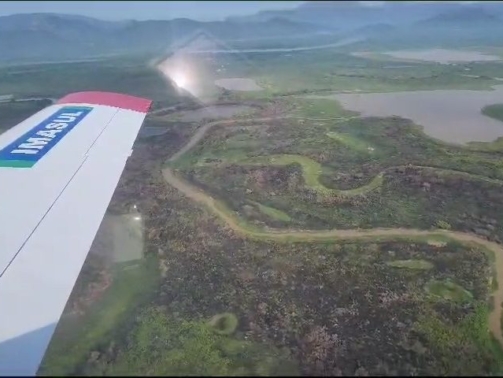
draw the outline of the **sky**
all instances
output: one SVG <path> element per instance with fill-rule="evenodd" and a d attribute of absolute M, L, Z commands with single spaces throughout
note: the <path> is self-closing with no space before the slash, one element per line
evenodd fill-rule
<path fill-rule="evenodd" d="M 18 13 L 61 13 L 82 15 L 107 20 L 114 20 L 135 19 L 139 20 L 154 19 L 169 19 L 185 17 L 202 21 L 221 20 L 232 15 L 243 15 L 256 13 L 261 10 L 278 9 L 290 9 L 299 5 L 303 1 L 0 1 L 0 16 Z"/>
<path fill-rule="evenodd" d="M 290 9 L 299 6 L 304 1 L 244 1 L 237 1 L 0 1 L 0 16 L 21 13 L 61 13 L 82 15 L 105 20 L 115 20 L 134 19 L 138 20 L 157 19 L 190 18 L 203 21 L 222 20 L 229 16 L 253 14 L 261 10 L 282 9 Z M 362 6 L 383 6 L 386 1 L 377 1 L 358 1 Z M 453 3 L 474 3 L 474 1 L 453 1 Z"/>

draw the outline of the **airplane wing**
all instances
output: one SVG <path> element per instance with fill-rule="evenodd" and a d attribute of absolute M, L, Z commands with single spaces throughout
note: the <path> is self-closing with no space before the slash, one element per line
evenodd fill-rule
<path fill-rule="evenodd" d="M 35 375 L 97 232 L 126 163 L 137 135 L 151 104 L 151 100 L 107 92 L 81 92 L 67 95 L 55 104 L 40 111 L 0 136 L 0 375 Z"/>

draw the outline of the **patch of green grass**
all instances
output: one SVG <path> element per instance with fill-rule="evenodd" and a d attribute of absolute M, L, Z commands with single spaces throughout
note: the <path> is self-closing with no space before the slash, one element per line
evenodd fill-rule
<path fill-rule="evenodd" d="M 431 238 L 433 239 L 427 241 L 427 244 L 435 247 L 440 248 L 445 247 L 447 244 L 447 242 L 440 240 L 438 240 L 434 238 Z"/>
<path fill-rule="evenodd" d="M 478 304 L 473 312 L 456 325 L 445 323 L 434 313 L 424 314 L 420 316 L 415 326 L 416 331 L 424 335 L 429 342 L 430 347 L 440 356 L 441 366 L 437 367 L 442 371 L 436 371 L 438 375 L 450 374 L 477 375 L 477 364 L 483 359 L 495 376 L 503 373 L 503 351 L 497 340 L 488 332 L 488 307 L 484 304 Z"/>
<path fill-rule="evenodd" d="M 479 151 L 503 151 L 503 137 L 501 137 L 492 142 L 471 142 L 467 143 L 467 148 Z"/>
<path fill-rule="evenodd" d="M 219 352 L 218 347 L 220 336 L 214 333 L 208 325 L 202 322 L 191 322 L 187 321 L 177 322 L 169 318 L 163 312 L 152 309 L 148 309 L 141 314 L 137 325 L 130 336 L 128 347 L 118 355 L 113 364 L 95 367 L 99 370 L 104 370 L 105 375 L 210 375 L 229 375 L 229 360 Z"/>
<path fill-rule="evenodd" d="M 498 289 L 499 285 L 497 277 L 497 273 L 496 269 L 493 264 L 492 272 L 491 283 L 491 290 L 494 292 Z M 502 328 L 503 330 L 503 327 Z"/>
<path fill-rule="evenodd" d="M 503 184 L 502 180 L 490 178 L 486 176 L 474 174 L 474 173 L 463 172 L 458 170 L 444 169 L 441 168 L 423 167 L 424 171 L 433 173 L 439 177 L 446 178 L 458 177 L 463 179 L 470 180 L 484 181 L 490 183 L 501 185 Z"/>
<path fill-rule="evenodd" d="M 259 210 L 266 215 L 274 219 L 279 220 L 285 222 L 289 222 L 291 221 L 291 217 L 289 215 L 282 211 L 262 204 L 257 202 L 251 201 L 253 203 L 257 206 L 258 206 Z"/>
<path fill-rule="evenodd" d="M 315 191 L 322 195 L 337 195 L 346 196 L 359 195 L 376 189 L 382 185 L 383 179 L 383 175 L 379 174 L 368 184 L 355 189 L 345 190 L 339 190 L 326 187 L 320 183 L 319 178 L 322 172 L 322 168 L 321 164 L 307 157 L 299 155 L 294 155 L 285 154 L 281 155 L 276 155 L 264 156 L 246 159 L 241 163 L 250 164 L 264 164 L 285 166 L 292 164 L 299 164 L 302 168 L 303 175 L 306 185 Z"/>
<path fill-rule="evenodd" d="M 492 104 L 494 105 L 489 105 L 482 108 L 481 113 L 485 115 L 492 118 L 503 122 L 503 104 Z"/>
<path fill-rule="evenodd" d="M 128 339 L 128 345 L 121 350 L 113 362 L 99 361 L 85 372 L 89 375 L 141 375 L 174 376 L 230 376 L 243 375 L 248 376 L 257 374 L 266 376 L 283 375 L 298 375 L 297 364 L 292 361 L 289 355 L 267 344 L 260 344 L 247 341 L 237 340 L 215 332 L 206 322 L 191 320 L 176 321 L 168 314 L 154 308 L 150 308 L 140 313 L 137 323 Z"/>
<path fill-rule="evenodd" d="M 263 231 L 258 227 L 250 223 L 246 220 L 240 217 L 238 213 L 229 208 L 225 202 L 220 200 L 214 200 L 214 209 L 210 209 L 210 211 L 216 210 L 216 213 L 221 219 L 224 225 L 227 219 L 231 219 L 233 223 L 235 223 L 245 232 L 251 235 L 255 234 L 259 234 Z"/>
<path fill-rule="evenodd" d="M 390 56 L 380 54 L 371 58 L 352 56 L 349 45 L 347 52 L 342 48 L 336 49 L 312 50 L 307 54 L 294 53 L 290 54 L 273 54 L 266 56 L 251 55 L 250 63 L 256 63 L 252 69 L 242 73 L 249 77 L 260 78 L 260 84 L 266 83 L 267 91 L 254 92 L 256 96 L 287 93 L 295 92 L 306 93 L 318 91 L 390 92 L 441 89 L 488 89 L 497 82 L 489 77 L 475 78 L 463 77 L 459 75 L 460 69 L 432 62 L 425 62 L 417 63 L 400 61 Z M 370 46 L 359 45 L 359 48 L 372 49 L 374 43 Z M 401 66 L 405 67 L 394 69 L 387 69 L 391 66 Z"/>
<path fill-rule="evenodd" d="M 238 340 L 230 338 L 226 340 L 224 341 L 226 342 L 222 342 L 221 347 L 223 352 L 228 355 L 231 356 L 239 355 L 241 353 L 248 347 L 250 346 L 251 342 L 242 340 Z"/>
<path fill-rule="evenodd" d="M 117 264 L 113 272 L 113 282 L 100 299 L 79 319 L 62 319 L 50 344 L 41 366 L 40 373 L 44 375 L 70 375 L 78 365 L 84 362 L 91 351 L 106 342 L 112 335 L 113 331 L 121 327 L 117 326 L 142 302 L 142 298 L 151 290 L 157 281 L 157 260 L 153 258 L 148 258 L 132 268 L 131 262 L 127 263 Z"/>
<path fill-rule="evenodd" d="M 341 133 L 332 131 L 325 134 L 330 138 L 333 139 L 350 148 L 362 152 L 370 153 L 373 151 L 373 147 L 372 147 L 363 141 L 357 138 L 351 136 L 346 133 Z"/>
<path fill-rule="evenodd" d="M 218 314 L 212 317 L 212 319 L 208 322 L 215 332 L 222 335 L 230 335 L 234 333 L 238 325 L 238 319 L 234 314 L 230 313 L 221 313 L 223 314 Z"/>
<path fill-rule="evenodd" d="M 442 298 L 447 300 L 451 300 L 457 302 L 464 302 L 469 301 L 473 299 L 473 295 L 462 287 L 448 279 L 443 281 L 431 280 L 427 283 L 425 288 L 428 293 L 434 296 Z"/>
<path fill-rule="evenodd" d="M 438 220 L 436 223 L 437 228 L 443 229 L 445 230 L 449 230 L 451 229 L 451 225 L 447 222 L 443 220 Z"/>
<path fill-rule="evenodd" d="M 469 149 L 483 151 L 503 151 L 503 137 L 501 137 L 491 142 L 468 142 L 466 148 Z M 497 120 L 503 122 L 503 104 L 492 104 L 494 105 L 489 105 L 482 108 L 481 113 L 487 116 Z"/>
<path fill-rule="evenodd" d="M 294 107 L 292 115 L 309 119 L 327 119 L 339 117 L 346 117 L 352 115 L 356 115 L 357 113 L 346 110 L 337 102 L 329 99 L 302 97 L 303 98 L 297 98 L 291 101 Z"/>
<path fill-rule="evenodd" d="M 434 266 L 431 262 L 424 260 L 394 260 L 396 261 L 391 261 L 386 263 L 387 265 L 398 268 L 404 268 L 418 270 L 428 270 L 433 268 Z"/>

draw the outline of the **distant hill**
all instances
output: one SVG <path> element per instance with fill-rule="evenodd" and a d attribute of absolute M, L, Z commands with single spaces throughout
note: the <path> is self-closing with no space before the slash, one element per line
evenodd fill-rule
<path fill-rule="evenodd" d="M 296 22 L 279 16 L 263 22 L 244 22 L 228 21 L 202 22 L 183 18 L 171 20 L 110 22 L 87 17 L 70 15 L 38 13 L 39 14 L 22 14 L 0 17 L 0 61 L 33 60 L 58 60 L 81 59 L 95 56 L 128 53 L 157 52 L 165 52 L 176 42 L 200 30 L 205 30 L 215 37 L 224 41 L 230 39 L 255 39 L 274 36 L 274 37 L 315 34 L 326 29 L 320 26 L 304 22 Z"/>
<path fill-rule="evenodd" d="M 363 4 L 358 1 L 307 1 L 294 9 L 286 10 L 262 11 L 250 16 L 242 16 L 229 18 L 229 20 L 262 22 L 272 18 L 281 17 L 298 22 L 307 22 L 322 25 L 329 28 L 334 28 L 346 31 L 356 30 L 370 25 L 385 24 L 392 26 L 405 27 L 423 21 L 429 23 L 446 22 L 450 19 L 452 25 L 462 18 L 470 19 L 470 13 L 475 8 L 479 9 L 479 15 L 476 11 L 472 17 L 486 18 L 482 14 L 503 17 L 503 2 L 478 2 L 474 5 L 461 4 L 457 2 L 447 1 L 424 2 L 420 1 L 392 1 L 376 2 L 376 5 Z"/>
<path fill-rule="evenodd" d="M 494 25 L 502 25 L 503 20 L 496 15 L 492 14 L 480 7 L 465 6 L 465 7 L 447 12 L 443 12 L 433 17 L 426 20 L 419 21 L 416 25 L 424 27 L 445 27 L 452 28 L 473 27 L 475 26 L 486 27 Z"/>
<path fill-rule="evenodd" d="M 412 26 L 412 30 L 409 32 L 421 36 L 425 36 L 429 38 L 436 38 L 440 41 L 451 41 L 451 44 L 460 44 L 471 45 L 488 44 L 501 46 L 503 43 L 503 18 L 480 7 L 481 2 L 473 6 L 467 6 L 447 12 L 443 12 L 431 18 L 418 22 Z"/>
<path fill-rule="evenodd" d="M 442 3 L 433 5 L 416 2 L 410 2 L 390 1 L 386 2 L 381 6 L 367 6 L 363 5 L 358 1 L 308 1 L 291 10 L 263 11 L 254 15 L 248 16 L 234 17 L 229 19 L 243 21 L 264 21 L 276 17 L 284 17 L 299 22 L 307 22 L 319 24 L 328 27 L 349 31 L 369 25 L 374 24 L 384 23 L 392 25 L 404 25 L 433 16 L 450 5 Z"/>
<path fill-rule="evenodd" d="M 254 48 L 295 46 L 301 38 L 307 43 L 331 43 L 335 37 L 365 37 L 366 41 L 360 43 L 362 48 L 377 46 L 391 48 L 433 47 L 488 45 L 503 46 L 503 2 L 478 2 L 472 5 L 461 4 L 457 2 L 383 1 L 369 6 L 357 1 L 307 1 L 294 9 L 284 10 L 262 11 L 250 16 L 230 17 L 224 21 L 202 22 L 184 18 L 169 20 L 155 20 L 143 21 L 127 20 L 116 22 L 104 21 L 88 17 L 48 13 L 22 14 L 0 17 L 0 62 L 78 60 L 109 55 L 146 53 L 161 55 L 203 30 L 215 41 L 240 48 L 250 45 Z"/>
<path fill-rule="evenodd" d="M 384 35 L 395 32 L 398 28 L 390 24 L 382 23 L 378 23 L 376 24 L 372 24 L 361 27 L 350 31 L 349 35 L 353 36 L 370 37 L 368 36 Z"/>
<path fill-rule="evenodd" d="M 379 45 L 381 48 L 394 49 L 405 49 L 438 47 L 447 48 L 461 48 L 477 46 L 503 46 L 503 18 L 496 12 L 490 12 L 479 5 L 483 3 L 477 3 L 476 6 L 452 6 L 447 10 L 428 18 L 417 21 L 408 25 L 399 26 L 392 32 L 367 32 L 365 44 L 361 48 Z"/>

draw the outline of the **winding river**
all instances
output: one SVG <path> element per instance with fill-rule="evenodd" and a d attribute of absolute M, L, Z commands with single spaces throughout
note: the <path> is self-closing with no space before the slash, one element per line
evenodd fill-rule
<path fill-rule="evenodd" d="M 185 196 L 199 204 L 204 206 L 217 216 L 230 228 L 237 233 L 253 239 L 282 241 L 289 242 L 311 242 L 332 240 L 336 241 L 347 240 L 370 240 L 374 238 L 394 240 L 399 239 L 415 239 L 427 237 L 451 240 L 482 247 L 494 253 L 497 274 L 498 288 L 493 294 L 494 304 L 489 316 L 489 329 L 497 340 L 503 345 L 503 338 L 501 321 L 503 296 L 503 246 L 497 243 L 486 240 L 474 234 L 455 231 L 439 230 L 430 231 L 426 230 L 401 228 L 378 228 L 366 230 L 360 229 L 303 230 L 299 229 L 275 229 L 259 230 L 243 224 L 243 220 L 238 218 L 233 211 L 227 208 L 222 202 L 215 199 L 199 188 L 193 185 L 178 175 L 169 167 L 164 167 L 162 174 L 167 183 L 182 192 Z M 181 149 L 167 161 L 174 162 L 179 159 L 203 139 L 213 126 L 224 125 L 231 126 L 244 120 L 230 120 L 214 121 L 203 125 Z M 280 118 L 297 118 L 299 117 L 282 117 L 260 118 L 245 121 L 248 122 L 262 122 Z M 347 118 L 338 118 L 342 121 Z"/>

